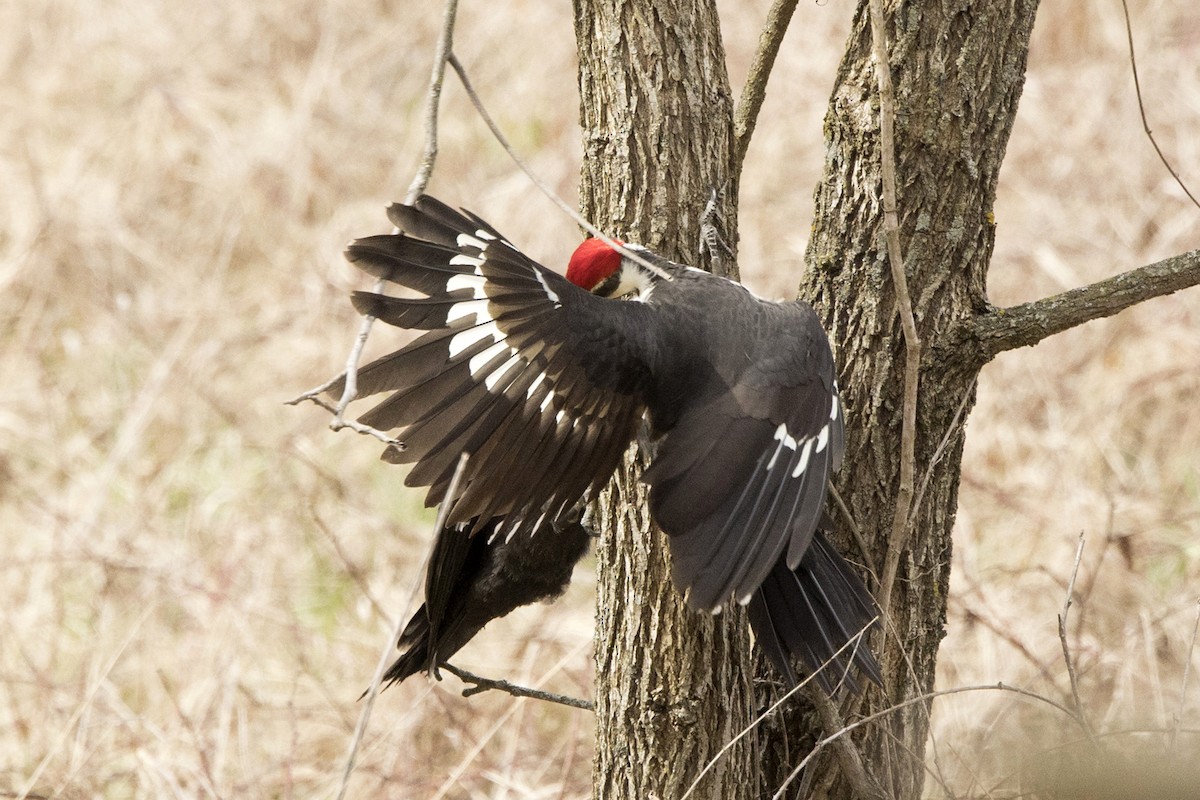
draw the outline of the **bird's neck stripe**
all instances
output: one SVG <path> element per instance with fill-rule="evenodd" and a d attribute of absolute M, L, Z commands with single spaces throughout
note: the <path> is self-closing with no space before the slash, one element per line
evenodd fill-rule
<path fill-rule="evenodd" d="M 637 264 L 629 259 L 623 259 L 619 275 L 618 287 L 612 296 L 619 297 L 631 296 L 632 299 L 645 303 L 650 297 L 655 285 L 655 279 Z"/>

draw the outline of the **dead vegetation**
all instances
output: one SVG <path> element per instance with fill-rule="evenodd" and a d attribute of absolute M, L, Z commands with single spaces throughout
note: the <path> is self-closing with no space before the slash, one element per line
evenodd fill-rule
<path fill-rule="evenodd" d="M 348 237 L 384 231 L 383 206 L 407 187 L 421 149 L 420 108 L 439 16 L 414 3 L 10 4 L 0 11 L 0 175 L 0 337 L 0 541 L 6 597 L 0 617 L 0 793 L 74 797 L 312 797 L 336 788 L 358 707 L 384 635 L 410 592 L 432 517 L 366 439 L 328 433 L 322 412 L 281 403 L 339 369 L 355 320 L 346 295 L 360 280 L 338 255 Z M 1200 294 L 1191 290 L 1000 357 L 984 371 L 969 431 L 956 539 L 954 591 L 939 685 L 1006 682 L 1071 705 L 1056 626 L 1080 531 L 1087 535 L 1068 631 L 1085 711 L 1113 763 L 1195 754 L 1200 726 L 1200 657 L 1189 650 L 1200 591 Z M 995 207 L 999 231 L 989 290 L 999 306 L 1032 299 L 1200 245 L 1200 216 L 1162 168 L 1140 129 L 1118 4 L 1053 4 L 1042 8 L 1027 85 Z M 587 798 L 592 720 L 586 713 L 488 694 L 463 701 L 451 677 L 440 687 L 417 680 L 381 696 L 352 787 L 358 796 Z M 782 52 L 742 180 L 741 268 L 758 291 L 787 296 L 798 281 L 821 157 L 821 119 L 851 9 L 835 4 L 802 7 Z M 563 196 L 572 199 L 580 154 L 569 7 L 525 0 L 503 15 L 467 6 L 460 14 L 457 52 L 515 146 Z M 1071 720 L 1000 692 L 949 696 L 935 706 L 930 795 L 1007 796 L 1034 781 L 1047 762 L 1062 775 L 1094 758 Z M 488 215 L 511 239 L 552 265 L 574 244 L 576 229 L 508 163 L 450 79 L 442 119 L 441 156 L 430 191 Z M 1183 0 L 1131 2 L 1149 122 L 1193 190 L 1200 182 L 1200 16 Z M 465 668 L 579 696 L 590 693 L 591 579 L 584 568 L 564 601 L 499 622 L 460 658 Z M 766 2 L 724 9 L 734 85 L 743 77 Z"/>

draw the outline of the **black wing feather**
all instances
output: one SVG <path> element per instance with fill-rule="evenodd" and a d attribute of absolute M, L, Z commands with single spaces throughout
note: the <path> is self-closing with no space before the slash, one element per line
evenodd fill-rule
<path fill-rule="evenodd" d="M 715 350 L 713 371 L 730 382 L 728 388 L 694 404 L 667 433 L 645 478 L 651 484 L 650 503 L 655 519 L 671 537 L 673 577 L 695 608 L 715 610 L 733 598 L 746 604 L 783 555 L 793 568 L 804 555 L 824 505 L 827 482 L 833 464 L 839 461 L 843 438 L 830 347 L 812 310 L 806 306 L 770 304 L 754 299 L 738 288 L 713 282 L 726 295 L 719 307 L 742 305 L 744 324 L 729 324 L 734 340 Z"/>
<path fill-rule="evenodd" d="M 387 213 L 399 232 L 357 240 L 346 250 L 348 259 L 371 274 L 422 293 L 420 298 L 386 297 L 361 291 L 354 295 L 355 308 L 396 326 L 427 331 L 411 344 L 362 368 L 359 374 L 360 394 L 393 393 L 360 418 L 366 425 L 396 432 L 404 447 L 388 449 L 388 460 L 413 464 L 405 483 L 428 488 L 426 504 L 440 503 L 462 452 L 470 454 L 459 497 L 450 513 L 449 524 L 509 517 L 509 522 L 496 525 L 507 533 L 527 530 L 546 514 L 568 507 L 611 475 L 641 416 L 653 340 L 654 311 L 641 304 L 617 303 L 594 297 L 524 256 L 483 220 L 424 196 L 411 206 L 393 205 Z"/>
<path fill-rule="evenodd" d="M 748 610 L 757 641 L 777 669 L 789 684 L 794 685 L 797 680 L 789 662 L 793 658 L 800 660 L 828 693 L 844 678 L 850 689 L 858 688 L 851 667 L 855 668 L 876 684 L 882 685 L 881 669 L 865 642 L 865 636 L 876 624 L 877 609 L 861 580 L 818 529 L 800 564 L 790 569 L 784 558 L 779 561 L 751 600 Z M 864 638 L 854 641 L 861 634 Z"/>

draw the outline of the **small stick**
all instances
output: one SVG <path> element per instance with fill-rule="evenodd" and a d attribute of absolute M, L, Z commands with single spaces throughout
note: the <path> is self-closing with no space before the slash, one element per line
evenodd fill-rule
<path fill-rule="evenodd" d="M 1185 662 L 1180 691 L 1179 706 L 1169 738 L 1168 755 L 1173 755 L 1176 741 L 1185 709 L 1186 692 L 1190 674 L 1191 661 L 1196 647 L 1197 635 L 1200 630 L 1200 601 L 1197 601 L 1197 613 Z"/>
<path fill-rule="evenodd" d="M 916 327 L 900 243 L 896 190 L 897 183 L 894 134 L 895 102 L 889 62 L 885 19 L 881 0 L 870 0 L 871 31 L 880 101 L 880 152 L 883 216 L 883 225 L 887 253 L 905 345 L 905 354 L 899 483 L 894 514 L 878 599 L 884 617 L 890 614 L 891 597 L 902 553 L 907 544 L 909 529 L 909 511 L 912 505 L 914 487 L 916 423 L 921 353 L 921 344 Z"/>
<path fill-rule="evenodd" d="M 468 697 L 490 690 L 501 691 L 513 696 L 536 699 L 590 711 L 594 709 L 592 702 L 568 696 L 525 687 L 503 680 L 486 678 L 454 666 L 446 661 L 438 667 L 449 672 L 465 682 L 473 685 L 462 690 L 462 697 Z"/>
<path fill-rule="evenodd" d="M 411 590 L 404 612 L 397 617 L 389 637 L 381 654 L 371 683 L 364 696 L 365 702 L 357 723 L 347 757 L 337 800 L 344 800 L 354 768 L 358 751 L 369 720 L 375 699 L 379 693 L 382 679 L 413 605 L 420 585 L 419 580 Z M 469 454 L 462 452 L 435 521 L 435 532 L 442 530 L 457 494 L 460 482 L 466 470 Z M 421 572 L 427 567 L 429 556 L 427 551 Z"/>
<path fill-rule="evenodd" d="M 1066 596 L 1062 612 L 1058 616 L 1058 632 L 1066 666 L 1077 720 L 1094 747 L 1099 748 L 1099 744 L 1091 725 L 1085 714 L 1079 692 L 1076 668 L 1070 652 L 1066 629 L 1067 618 L 1072 602 L 1072 597 L 1085 543 L 1084 533 L 1080 532 L 1073 568 L 1066 592 Z"/>
<path fill-rule="evenodd" d="M 1131 67 L 1137 100 L 1144 131 L 1157 154 L 1164 166 L 1193 204 L 1200 208 L 1200 202 L 1191 192 L 1171 165 L 1155 139 L 1148 123 L 1142 97 L 1136 61 L 1130 14 L 1126 0 L 1122 0 L 1122 4 L 1127 35 Z"/>

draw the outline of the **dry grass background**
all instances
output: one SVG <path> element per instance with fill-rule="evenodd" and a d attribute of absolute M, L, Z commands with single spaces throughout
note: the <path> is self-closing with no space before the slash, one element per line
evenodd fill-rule
<path fill-rule="evenodd" d="M 386 230 L 382 207 L 406 189 L 420 152 L 420 111 L 439 11 L 419 0 L 185 4 L 43 0 L 0 5 L 0 375 L 0 582 L 0 793 L 72 797 L 318 797 L 336 788 L 359 703 L 387 630 L 411 591 L 431 518 L 367 439 L 330 433 L 319 410 L 281 403 L 339 369 L 355 321 L 346 294 L 362 282 L 338 254 L 347 238 Z M 1200 291 L 1191 290 L 1000 358 L 984 371 L 966 453 L 951 608 L 939 685 L 1005 681 L 1063 700 L 1069 697 L 1055 627 L 1079 532 L 1088 534 L 1071 632 L 1087 713 L 1101 732 L 1200 724 L 1200 675 L 1180 697 L 1200 582 Z M 989 290 L 999 305 L 1031 299 L 1200 245 L 1200 214 L 1170 181 L 1140 130 L 1118 3 L 1047 0 L 1041 13 L 1028 82 L 995 207 L 1000 228 Z M 586 714 L 492 695 L 461 700 L 454 687 L 416 680 L 380 698 L 353 785 L 355 797 L 588 797 L 591 720 Z M 801 4 L 752 147 L 742 202 L 743 271 L 758 290 L 785 296 L 797 282 L 821 156 L 821 120 L 852 4 Z M 517 148 L 570 201 L 580 155 L 569 4 L 514 0 L 500 12 L 464 3 L 456 48 Z M 935 709 L 930 795 L 1005 796 L 1035 756 L 1080 736 L 1059 714 L 994 692 L 946 698 Z M 578 234 L 504 157 L 451 83 L 442 118 L 442 155 L 430 190 L 481 212 L 537 257 L 558 265 Z M 1149 114 L 1157 137 L 1195 190 L 1200 185 L 1200 15 L 1190 0 L 1132 1 Z M 582 696 L 590 691 L 591 574 L 585 565 L 563 602 L 514 614 L 461 654 L 462 666 Z M 740 86 L 767 2 L 726 2 L 723 10 L 733 79 Z M 1163 736 L 1118 733 L 1104 739 L 1120 753 L 1163 751 Z M 1196 752 L 1196 735 L 1184 731 L 1176 749 Z"/>

